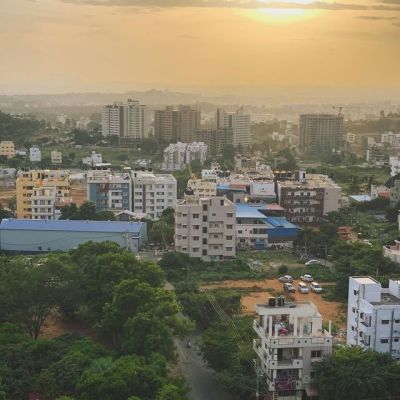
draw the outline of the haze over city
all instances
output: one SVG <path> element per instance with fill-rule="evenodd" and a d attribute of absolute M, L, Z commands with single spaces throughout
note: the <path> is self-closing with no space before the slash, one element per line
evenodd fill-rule
<path fill-rule="evenodd" d="M 44 93 L 141 90 L 154 88 L 179 90 L 194 90 L 211 93 L 261 93 L 269 88 L 276 90 L 280 87 L 309 88 L 349 87 L 355 90 L 368 88 L 393 89 L 400 86 L 400 54 L 398 47 L 400 36 L 400 3 L 396 0 L 343 0 L 339 2 L 302 0 L 35 0 L 1 0 L 0 15 L 0 40 L 3 55 L 0 67 L 0 90 L 2 94 L 29 93 Z"/>

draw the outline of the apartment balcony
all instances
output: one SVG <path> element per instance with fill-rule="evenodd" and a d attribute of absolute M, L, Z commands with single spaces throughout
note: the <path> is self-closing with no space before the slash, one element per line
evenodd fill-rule
<path fill-rule="evenodd" d="M 262 326 L 259 324 L 257 320 L 253 320 L 253 328 L 255 332 L 256 332 L 259 337 L 265 337 L 266 335 L 266 333 Z"/>
<path fill-rule="evenodd" d="M 219 234 L 223 232 L 224 230 L 224 225 L 222 223 L 217 227 L 210 227 L 208 228 L 208 232 L 211 234 L 216 233 L 214 234 Z"/>
<path fill-rule="evenodd" d="M 302 369 L 303 367 L 303 359 L 299 357 L 293 357 L 293 358 L 281 360 L 270 360 L 268 361 L 268 365 L 269 369 Z"/>

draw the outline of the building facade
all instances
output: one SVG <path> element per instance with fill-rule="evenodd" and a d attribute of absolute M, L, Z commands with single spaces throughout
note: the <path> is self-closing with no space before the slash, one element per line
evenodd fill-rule
<path fill-rule="evenodd" d="M 331 153 L 333 150 L 337 150 L 342 146 L 344 131 L 344 119 L 342 115 L 320 114 L 304 114 L 300 116 L 300 147 L 303 152 L 317 154 L 327 152 Z"/>
<path fill-rule="evenodd" d="M 133 205 L 133 210 L 135 213 L 142 214 L 153 220 L 158 220 L 165 209 L 175 207 L 177 196 L 177 182 L 174 176 L 167 174 L 155 174 L 150 171 L 132 171 L 133 189 L 133 196 L 134 200 Z"/>
<path fill-rule="evenodd" d="M 62 164 L 62 153 L 59 151 L 54 150 L 52 151 L 51 152 L 51 163 L 54 164 Z"/>
<path fill-rule="evenodd" d="M 211 197 L 185 196 L 185 199 L 178 201 L 175 208 L 175 251 L 187 254 L 193 258 L 198 258 L 204 261 L 211 261 L 235 258 L 235 208 L 233 203 L 224 197 L 217 196 Z"/>
<path fill-rule="evenodd" d="M 147 128 L 146 107 L 136 100 L 128 99 L 127 103 L 116 103 L 103 106 L 102 115 L 102 132 L 103 136 L 117 136 L 122 139 L 136 141 L 141 140 L 147 136 Z"/>
<path fill-rule="evenodd" d="M 39 204 L 32 204 L 34 193 L 40 197 L 35 199 L 37 200 L 48 201 L 52 199 L 41 198 L 37 189 L 44 188 L 52 188 L 55 193 L 56 199 L 70 199 L 70 176 L 69 171 L 59 170 L 32 170 L 28 171 L 19 171 L 17 175 L 16 184 L 16 201 L 17 205 L 16 212 L 17 218 L 22 219 L 33 219 L 32 209 L 33 206 L 46 206 L 46 204 L 39 201 Z M 39 216 L 37 207 L 35 207 L 35 217 Z M 44 215 L 48 215 L 46 210 Z"/>
<path fill-rule="evenodd" d="M 389 279 L 389 288 L 382 288 L 381 283 L 370 277 L 366 276 L 349 278 L 348 306 L 347 327 L 347 345 L 352 346 L 360 346 L 365 349 L 369 349 L 380 352 L 389 354 L 396 359 L 400 359 L 400 281 Z"/>
<path fill-rule="evenodd" d="M 147 240 L 147 227 L 145 223 L 139 222 L 92 221 L 68 220 L 49 221 L 3 219 L 0 224 L 0 249 L 7 253 L 26 253 L 30 254 L 46 252 L 61 251 L 68 251 L 88 241 L 98 242 L 111 241 L 132 252 L 136 253 L 143 247 Z"/>
<path fill-rule="evenodd" d="M 96 206 L 96 211 L 107 211 L 118 212 L 124 210 L 132 210 L 132 183 L 130 173 L 113 173 L 109 170 L 93 170 L 87 172 L 87 197 L 88 201 L 93 202 Z"/>
<path fill-rule="evenodd" d="M 330 212 L 338 210 L 340 206 L 341 188 L 332 180 L 328 176 L 319 174 L 306 174 L 305 171 L 299 171 L 296 175 L 295 180 L 288 180 L 278 181 L 277 186 L 277 194 L 279 203 L 285 210 L 285 214 L 290 222 L 304 224 L 318 224 L 322 222 L 324 215 Z"/>
<path fill-rule="evenodd" d="M 206 158 L 207 149 L 207 145 L 201 142 L 197 142 L 187 143 L 177 142 L 179 143 L 171 143 L 164 151 L 164 158 L 162 166 L 162 169 L 168 171 L 176 171 L 181 170 L 185 168 L 192 162 L 198 160 L 201 166 Z"/>
<path fill-rule="evenodd" d="M 14 142 L 12 141 L 0 141 L 0 156 L 1 156 L 9 158 L 7 159 L 15 157 L 15 149 Z"/>
<path fill-rule="evenodd" d="M 232 128 L 222 128 L 218 129 L 200 129 L 195 132 L 195 141 L 206 143 L 209 153 L 212 155 L 216 155 L 221 154 L 224 148 L 228 145 L 233 145 L 233 132 Z"/>
<path fill-rule="evenodd" d="M 270 298 L 267 304 L 256 304 L 256 317 L 253 326 L 258 337 L 253 341 L 253 347 L 258 357 L 258 362 L 268 390 L 265 399 L 274 400 L 286 399 L 300 400 L 304 398 L 305 392 L 312 392 L 311 382 L 313 375 L 313 363 L 320 361 L 322 357 L 332 353 L 332 334 L 322 328 L 322 318 L 315 305 L 311 302 L 305 302 L 286 303 L 284 296 L 277 298 Z"/>
<path fill-rule="evenodd" d="M 200 111 L 188 106 L 182 105 L 178 107 L 169 106 L 162 110 L 156 110 L 154 116 L 154 136 L 168 142 L 174 142 L 181 141 L 187 143 L 195 141 L 195 131 L 200 128 L 201 115 Z"/>
<path fill-rule="evenodd" d="M 250 127 L 251 121 L 250 114 L 244 113 L 242 108 L 235 112 L 227 112 L 221 109 L 217 109 L 216 115 L 217 125 L 217 129 L 223 129 L 227 128 L 232 129 L 233 138 L 232 143 L 235 147 L 240 145 L 246 147 L 251 144 L 251 138 Z"/>
<path fill-rule="evenodd" d="M 40 162 L 41 160 L 41 152 L 40 148 L 36 146 L 32 146 L 29 151 L 29 158 L 31 162 Z"/>

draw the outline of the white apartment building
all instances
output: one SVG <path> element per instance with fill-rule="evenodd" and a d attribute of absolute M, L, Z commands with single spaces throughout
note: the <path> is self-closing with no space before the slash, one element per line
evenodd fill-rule
<path fill-rule="evenodd" d="M 62 153 L 59 151 L 54 150 L 52 151 L 51 152 L 51 163 L 54 164 L 62 164 Z"/>
<path fill-rule="evenodd" d="M 251 144 L 250 123 L 250 114 L 245 114 L 242 108 L 235 112 L 227 112 L 221 109 L 217 109 L 216 117 L 218 129 L 231 128 L 233 132 L 233 144 L 235 147 L 239 145 L 245 146 L 249 146 Z"/>
<path fill-rule="evenodd" d="M 197 160 L 199 161 L 201 165 L 203 165 L 206 159 L 207 150 L 207 146 L 205 143 L 201 142 L 193 142 L 188 144 L 187 143 L 186 154 L 186 164 L 189 164 L 194 161 Z"/>
<path fill-rule="evenodd" d="M 193 178 L 192 178 L 188 180 L 187 189 L 192 192 L 193 195 L 201 197 L 212 197 L 217 195 L 217 186 L 216 182 L 209 181 L 201 179 Z"/>
<path fill-rule="evenodd" d="M 395 176 L 400 173 L 400 157 L 398 156 L 390 156 L 389 158 L 390 174 L 391 176 Z"/>
<path fill-rule="evenodd" d="M 164 158 L 162 166 L 162 170 L 169 171 L 176 171 L 183 170 L 186 166 L 186 155 L 187 145 L 186 143 L 178 142 L 179 143 L 174 143 L 167 145 L 169 146 L 163 150 Z"/>
<path fill-rule="evenodd" d="M 15 155 L 15 149 L 14 142 L 12 141 L 0 141 L 0 156 L 6 157 L 9 158 L 13 158 Z"/>
<path fill-rule="evenodd" d="M 390 147 L 400 147 L 400 134 L 396 134 L 392 132 L 386 132 L 381 135 L 381 143 L 384 143 L 390 145 Z"/>
<path fill-rule="evenodd" d="M 30 148 L 29 157 L 31 158 L 29 158 L 31 162 L 40 162 L 41 160 L 41 151 L 38 146 L 33 146 Z"/>
<path fill-rule="evenodd" d="M 268 389 L 267 398 L 278 400 L 281 399 L 302 400 L 304 391 L 310 393 L 311 389 L 310 384 L 313 374 L 312 364 L 321 360 L 323 356 L 332 353 L 332 335 L 322 328 L 322 318 L 315 305 L 309 301 L 290 303 L 286 303 L 284 296 L 276 298 L 270 298 L 266 304 L 256 304 L 256 318 L 253 327 L 258 336 L 253 343 L 254 349 L 258 356 L 258 361 L 266 381 L 266 385 Z"/>
<path fill-rule="evenodd" d="M 34 187 L 33 192 L 31 198 L 31 219 L 44 220 L 52 220 L 57 219 L 56 214 L 57 188 L 49 186 L 47 187 Z"/>
<path fill-rule="evenodd" d="M 389 280 L 389 288 L 382 288 L 381 283 L 368 276 L 349 278 L 348 306 L 347 327 L 347 344 L 351 346 L 360 346 L 366 349 L 371 349 L 379 352 L 391 354 L 395 359 L 400 359 L 400 281 Z"/>
<path fill-rule="evenodd" d="M 125 210 L 132 210 L 132 183 L 130 173 L 114 173 L 109 170 L 92 170 L 87 172 L 87 197 L 88 201 L 95 203 L 97 211 L 108 211 L 117 212 Z"/>
<path fill-rule="evenodd" d="M 195 258 L 199 258 L 205 261 L 210 261 L 228 259 L 235 257 L 235 207 L 233 203 L 224 196 L 219 196 L 207 198 L 189 195 L 177 202 L 175 209 L 175 251 L 187 254 L 191 257 Z"/>
<path fill-rule="evenodd" d="M 147 136 L 147 128 L 146 107 L 140 104 L 139 101 L 128 99 L 127 103 L 115 103 L 103 106 L 102 115 L 102 132 L 103 136 L 117 136 L 125 139 L 140 140 Z"/>
<path fill-rule="evenodd" d="M 176 171 L 184 169 L 188 165 L 193 161 L 198 160 L 202 166 L 206 158 L 207 149 L 207 145 L 202 142 L 197 142 L 187 143 L 177 142 L 169 145 L 164 151 L 164 160 L 162 165 L 162 169 L 168 171 Z"/>
<path fill-rule="evenodd" d="M 102 154 L 98 153 L 97 153 L 94 151 L 92 151 L 91 155 L 87 157 L 82 158 L 82 164 L 90 166 L 94 166 L 97 164 L 101 164 L 103 163 Z"/>
<path fill-rule="evenodd" d="M 170 174 L 155 174 L 150 171 L 132 171 L 133 189 L 133 198 L 134 196 L 133 211 L 136 213 L 142 213 L 147 215 L 147 217 L 153 220 L 158 220 L 164 210 L 171 207 L 175 207 L 177 196 L 177 182 L 174 176 Z"/>

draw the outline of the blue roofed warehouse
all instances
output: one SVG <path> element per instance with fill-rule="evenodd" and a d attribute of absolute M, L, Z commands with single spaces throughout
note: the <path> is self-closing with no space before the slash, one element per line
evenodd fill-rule
<path fill-rule="evenodd" d="M 0 224 L 0 250 L 11 253 L 29 253 L 59 251 L 67 251 L 80 245 L 88 241 L 98 242 L 107 241 L 111 241 L 116 243 L 130 251 L 137 253 L 143 247 L 147 240 L 147 228 L 146 223 L 140 222 L 93 221 L 71 220 L 33 220 L 11 219 L 3 219 Z"/>

